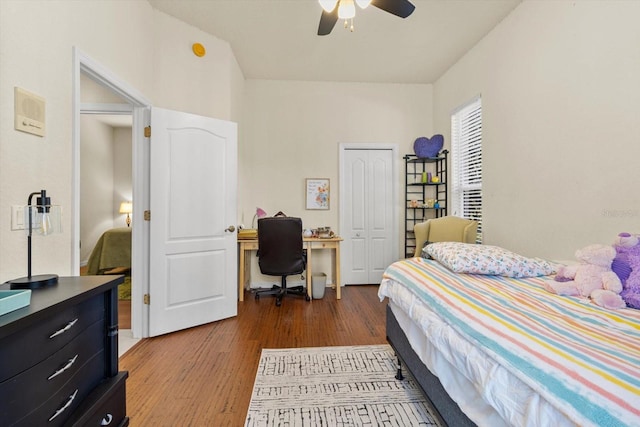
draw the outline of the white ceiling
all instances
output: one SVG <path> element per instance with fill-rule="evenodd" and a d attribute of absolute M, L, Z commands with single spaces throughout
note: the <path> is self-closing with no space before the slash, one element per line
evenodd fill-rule
<path fill-rule="evenodd" d="M 353 33 L 343 28 L 342 21 L 337 23 L 331 34 L 324 36 L 316 36 L 321 10 L 317 0 L 148 0 L 153 7 L 230 43 L 246 79 L 404 83 L 433 83 L 519 4 L 522 0 L 411 0 L 416 7 L 414 13 L 405 20 L 371 6 L 364 10 L 357 8 Z"/>

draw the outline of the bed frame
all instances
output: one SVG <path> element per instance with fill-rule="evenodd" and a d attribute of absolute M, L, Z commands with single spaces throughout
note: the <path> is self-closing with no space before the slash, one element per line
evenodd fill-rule
<path fill-rule="evenodd" d="M 401 328 L 389 305 L 386 307 L 386 330 L 387 340 L 394 350 L 399 360 L 398 379 L 402 379 L 401 366 L 405 367 L 416 381 L 426 398 L 431 410 L 442 426 L 461 427 L 469 427 L 476 426 L 461 410 L 457 404 L 451 399 L 436 376 L 431 373 L 413 350 L 404 332 Z"/>

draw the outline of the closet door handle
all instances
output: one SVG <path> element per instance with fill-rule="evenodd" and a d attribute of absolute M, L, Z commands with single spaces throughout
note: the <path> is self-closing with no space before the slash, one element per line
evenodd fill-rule
<path fill-rule="evenodd" d="M 69 322 L 66 326 L 50 335 L 50 339 L 55 337 L 69 330 L 70 329 L 77 323 L 78 319 L 79 318 L 75 318 L 75 319 Z"/>
<path fill-rule="evenodd" d="M 235 226 L 231 225 L 229 227 L 225 229 L 225 232 L 234 232 L 235 230 Z"/>

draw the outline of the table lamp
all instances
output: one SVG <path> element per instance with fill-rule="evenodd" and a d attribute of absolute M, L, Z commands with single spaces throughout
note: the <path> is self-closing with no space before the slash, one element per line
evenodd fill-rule
<path fill-rule="evenodd" d="M 256 229 L 256 220 L 260 218 L 263 218 L 267 216 L 267 213 L 262 209 L 258 207 L 256 208 L 256 212 L 253 218 L 252 223 L 252 228 L 255 229 Z"/>
<path fill-rule="evenodd" d="M 127 214 L 126 221 L 127 227 L 129 227 L 131 223 L 131 220 L 130 215 L 132 212 L 132 202 L 123 202 L 120 204 L 119 213 L 122 214 Z"/>
<path fill-rule="evenodd" d="M 42 190 L 30 194 L 24 211 L 26 216 L 25 220 L 28 224 L 28 233 L 27 237 L 28 247 L 28 276 L 8 281 L 13 289 L 33 289 L 56 284 L 58 281 L 58 275 L 52 274 L 36 275 L 32 275 L 32 236 L 34 231 L 39 235 L 46 236 L 53 233 L 60 232 L 61 228 L 61 211 L 60 206 L 51 205 L 50 199 L 46 194 L 46 190 Z M 36 206 L 32 205 L 32 200 L 34 195 L 40 195 L 36 199 Z"/>

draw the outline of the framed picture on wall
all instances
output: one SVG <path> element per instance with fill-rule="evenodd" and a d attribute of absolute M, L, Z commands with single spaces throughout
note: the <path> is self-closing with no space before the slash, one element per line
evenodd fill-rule
<path fill-rule="evenodd" d="M 330 180 L 321 178 L 307 178 L 305 187 L 306 191 L 306 209 L 311 210 L 329 210 L 330 204 Z"/>

